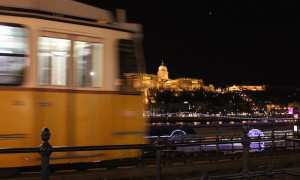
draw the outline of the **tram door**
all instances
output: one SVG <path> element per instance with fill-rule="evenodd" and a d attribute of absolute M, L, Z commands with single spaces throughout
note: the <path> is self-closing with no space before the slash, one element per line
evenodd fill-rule
<path fill-rule="evenodd" d="M 39 116 L 38 120 L 40 123 L 40 128 L 49 128 L 51 135 L 49 143 L 53 146 L 66 146 L 70 143 L 67 135 L 71 133 L 66 129 L 70 129 L 66 126 L 72 126 L 73 123 L 67 124 L 66 120 L 69 119 L 70 113 L 70 108 L 72 108 L 73 100 L 72 93 L 69 93 L 68 86 L 69 82 L 68 77 L 68 69 L 70 65 L 71 51 L 71 41 L 68 35 L 49 32 L 41 32 L 41 33 L 37 40 L 37 49 L 38 53 L 37 60 L 38 86 L 39 84 L 38 101 Z M 55 153 L 56 155 L 60 153 Z"/>
<path fill-rule="evenodd" d="M 99 109 L 104 109 L 107 104 L 106 98 L 100 95 L 96 90 L 103 85 L 103 45 L 96 38 L 48 32 L 44 32 L 38 39 L 38 81 L 41 88 L 39 95 L 39 103 L 41 122 L 41 128 L 46 127 L 50 129 L 51 134 L 50 143 L 54 146 L 78 146 L 99 145 L 99 124 L 103 124 L 99 120 L 105 119 L 105 114 L 99 114 Z M 86 152 L 67 152 L 65 153 L 56 153 L 56 156 L 62 156 L 66 158 L 71 157 L 73 154 L 85 156 Z"/>

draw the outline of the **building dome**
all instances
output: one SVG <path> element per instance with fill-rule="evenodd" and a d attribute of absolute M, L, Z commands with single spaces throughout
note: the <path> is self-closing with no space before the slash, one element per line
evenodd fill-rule
<path fill-rule="evenodd" d="M 164 64 L 162 59 L 162 62 L 158 69 L 158 72 L 157 73 L 159 81 L 164 81 L 169 79 L 168 76 L 168 71 L 166 66 Z"/>
<path fill-rule="evenodd" d="M 162 62 L 158 69 L 158 71 L 167 71 L 167 68 L 164 64 L 162 59 Z"/>

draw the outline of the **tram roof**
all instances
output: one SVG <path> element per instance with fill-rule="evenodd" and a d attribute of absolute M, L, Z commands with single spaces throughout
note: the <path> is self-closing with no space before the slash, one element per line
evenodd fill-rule
<path fill-rule="evenodd" d="M 54 13 L 59 14 L 72 16 L 84 18 L 91 19 L 98 21 L 102 21 L 113 22 L 113 16 L 111 12 L 110 11 L 95 7 L 78 2 L 71 0 L 0 0 L 0 6 L 10 7 L 15 8 L 19 8 L 32 10 L 36 10 Z"/>

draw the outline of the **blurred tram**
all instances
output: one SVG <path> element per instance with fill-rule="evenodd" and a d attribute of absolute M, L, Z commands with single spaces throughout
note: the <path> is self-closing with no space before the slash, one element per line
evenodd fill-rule
<path fill-rule="evenodd" d="M 38 147 L 41 143 L 40 132 L 45 127 L 49 128 L 51 133 L 50 144 L 55 147 L 78 146 L 113 145 L 141 144 L 146 143 L 144 138 L 147 133 L 147 122 L 142 115 L 144 107 L 143 96 L 138 86 L 132 81 L 126 80 L 126 74 L 135 72 L 137 76 L 145 71 L 142 47 L 142 27 L 137 24 L 116 21 L 111 12 L 74 1 L 68 0 L 24 0 L 20 1 L 0 0 L 0 125 L 0 148 L 15 148 Z M 118 150 L 113 151 L 98 151 L 53 153 L 50 160 L 51 164 L 99 161 L 110 159 L 136 157 L 140 155 L 140 150 Z M 0 168 L 40 165 L 39 153 L 19 154 L 0 154 Z"/>

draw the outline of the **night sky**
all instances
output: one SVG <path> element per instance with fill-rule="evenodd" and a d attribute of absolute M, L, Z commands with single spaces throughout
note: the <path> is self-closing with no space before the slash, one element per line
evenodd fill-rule
<path fill-rule="evenodd" d="M 224 87 L 228 85 L 251 84 L 260 85 L 264 84 L 271 85 L 287 85 L 300 87 L 300 42 L 300 0 L 274 0 L 270 1 L 258 0 L 203 0 L 199 1 L 193 0 L 184 1 L 150 0 L 81 0 L 88 4 L 114 11 L 118 8 L 126 9 L 127 22 L 142 24 L 144 29 L 144 51 L 147 73 L 156 74 L 162 59 L 169 70 L 169 78 L 174 79 L 184 77 L 202 79 L 206 85 L 211 84 Z"/>

